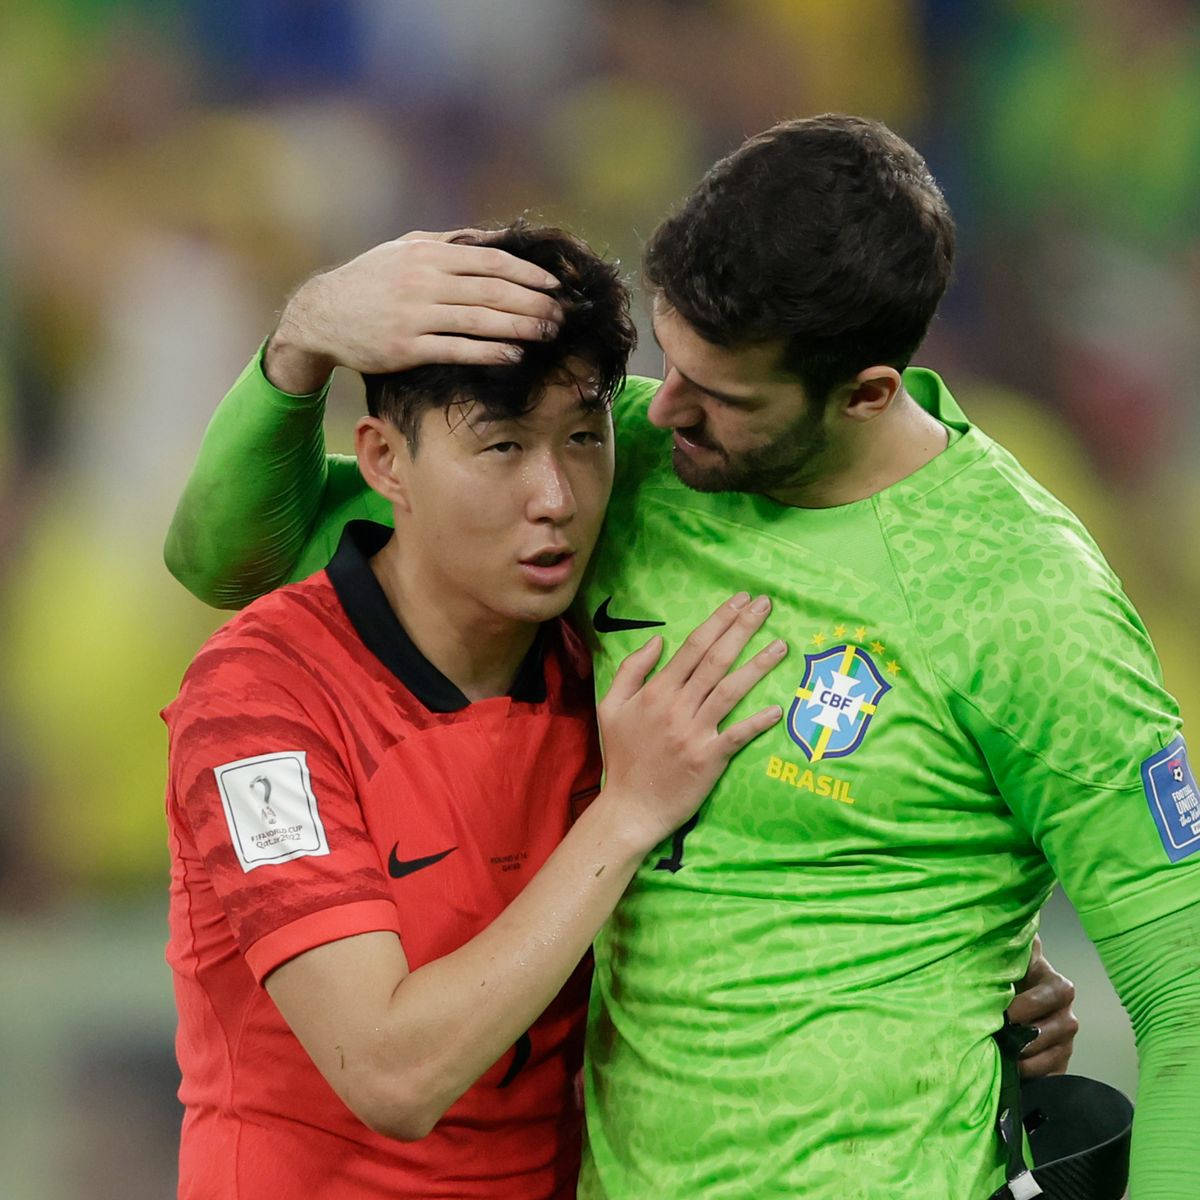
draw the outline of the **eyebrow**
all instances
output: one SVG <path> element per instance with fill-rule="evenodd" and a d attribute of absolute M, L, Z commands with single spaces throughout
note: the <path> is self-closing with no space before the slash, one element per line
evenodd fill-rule
<path fill-rule="evenodd" d="M 473 430 L 502 426 L 526 427 L 527 423 L 524 418 L 530 414 L 488 416 L 483 412 L 479 417 L 464 417 L 465 424 Z M 568 414 L 569 416 L 588 417 L 597 415 L 603 411 L 600 407 L 579 401 Z"/>
<path fill-rule="evenodd" d="M 752 399 L 748 397 L 740 397 L 702 385 L 685 374 L 676 364 L 672 364 L 673 368 L 687 384 L 701 392 L 725 403 L 736 406 L 744 406 L 752 403 Z M 651 327 L 652 337 L 661 352 L 662 347 L 652 323 Z"/>

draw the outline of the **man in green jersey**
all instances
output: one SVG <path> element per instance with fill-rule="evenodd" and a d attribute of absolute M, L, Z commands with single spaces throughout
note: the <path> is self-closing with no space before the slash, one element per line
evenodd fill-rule
<path fill-rule="evenodd" d="M 651 240 L 646 259 L 665 380 L 630 380 L 615 402 L 618 468 L 606 529 L 583 592 L 601 691 L 642 630 L 660 628 L 669 647 L 747 576 L 774 598 L 772 631 L 802 650 L 786 683 L 776 677 L 746 697 L 747 711 L 774 698 L 787 719 L 734 761 L 697 817 L 646 859 L 597 943 L 585 1079 L 589 1144 L 579 1191 L 583 1197 L 985 1198 L 1005 1184 L 1005 1158 L 994 1133 L 1001 1069 L 992 1035 L 1027 961 L 1038 911 L 1057 875 L 1074 902 L 1135 1025 L 1141 1066 L 1132 1174 L 1134 1200 L 1195 1200 L 1200 1164 L 1186 1149 L 1187 1116 L 1200 1087 L 1200 797 L 1147 633 L 1081 525 L 964 416 L 937 375 L 908 367 L 949 279 L 954 227 L 920 155 L 879 123 L 828 116 L 776 126 L 719 163 Z M 503 287 L 484 300 L 488 323 L 412 326 L 417 275 L 403 299 L 357 261 L 298 295 L 267 350 L 267 375 L 287 393 L 266 395 L 255 362 L 219 410 L 175 521 L 168 560 L 194 591 L 227 601 L 322 565 L 344 519 L 363 511 L 363 485 L 321 453 L 319 392 L 334 363 L 370 370 L 369 353 L 419 355 L 421 337 L 475 333 L 479 353 L 497 354 L 554 315 Z M 262 469 L 233 496 L 220 483 L 253 463 Z"/>

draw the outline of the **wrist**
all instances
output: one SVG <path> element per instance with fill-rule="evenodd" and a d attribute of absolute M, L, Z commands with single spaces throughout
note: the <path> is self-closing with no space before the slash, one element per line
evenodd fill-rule
<path fill-rule="evenodd" d="M 318 391 L 325 386 L 336 364 L 335 360 L 315 346 L 304 316 L 304 299 L 311 282 L 295 294 L 285 307 L 275 330 L 268 339 L 263 356 L 263 371 L 269 382 L 279 390 L 292 395 L 307 395 Z"/>
<path fill-rule="evenodd" d="M 590 818 L 602 829 L 605 842 L 611 846 L 617 860 L 635 869 L 650 851 L 666 838 L 671 831 L 663 828 L 660 822 L 649 820 L 638 798 L 613 787 L 605 786 L 583 815 Z"/>

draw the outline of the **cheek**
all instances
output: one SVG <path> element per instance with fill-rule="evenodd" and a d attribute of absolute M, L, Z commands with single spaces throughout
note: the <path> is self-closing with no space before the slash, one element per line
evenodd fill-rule
<path fill-rule="evenodd" d="M 602 521 L 611 495 L 614 475 L 614 464 L 610 446 L 607 455 L 598 463 L 578 473 L 572 483 L 576 501 L 580 526 L 596 533 Z"/>
<path fill-rule="evenodd" d="M 494 480 L 488 481 L 483 473 L 464 467 L 448 467 L 438 473 L 436 480 L 431 480 L 422 492 L 418 515 L 424 541 L 442 556 L 448 547 L 457 548 L 460 557 L 469 556 L 479 559 L 503 546 L 502 534 L 513 525 L 509 489 L 496 487 Z"/>

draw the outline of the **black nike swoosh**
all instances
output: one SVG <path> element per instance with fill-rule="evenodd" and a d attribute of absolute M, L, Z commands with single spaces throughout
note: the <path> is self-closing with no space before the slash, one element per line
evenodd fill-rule
<path fill-rule="evenodd" d="M 401 878 L 435 864 L 445 858 L 457 848 L 456 846 L 435 854 L 410 860 L 400 860 L 397 856 L 398 842 L 393 847 L 389 856 L 388 867 L 389 875 L 394 878 Z"/>
<path fill-rule="evenodd" d="M 613 597 L 609 595 L 599 606 L 593 616 L 593 625 L 595 630 L 600 633 L 606 633 L 660 627 L 664 626 L 665 622 L 657 620 L 651 620 L 629 619 L 616 617 L 609 615 L 609 605 Z"/>

